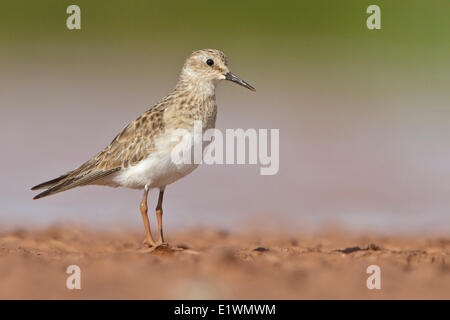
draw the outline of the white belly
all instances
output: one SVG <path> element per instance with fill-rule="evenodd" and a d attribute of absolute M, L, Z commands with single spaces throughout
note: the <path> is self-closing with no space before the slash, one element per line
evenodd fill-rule
<path fill-rule="evenodd" d="M 198 167 L 198 164 L 193 163 L 177 163 L 173 158 L 172 151 L 176 146 L 185 150 L 189 149 L 193 150 L 193 144 L 192 139 L 183 139 L 179 136 L 169 139 L 166 137 L 159 140 L 156 144 L 155 151 L 148 157 L 134 166 L 120 170 L 110 178 L 110 185 L 126 187 L 136 189 L 142 189 L 146 185 L 150 188 L 161 188 L 176 181 L 190 173 Z"/>

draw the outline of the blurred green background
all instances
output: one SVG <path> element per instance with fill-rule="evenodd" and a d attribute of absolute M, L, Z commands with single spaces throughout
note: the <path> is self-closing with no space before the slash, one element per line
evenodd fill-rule
<path fill-rule="evenodd" d="M 254 96 L 227 83 L 218 90 L 219 128 L 281 128 L 280 174 L 272 177 L 259 177 L 257 168 L 229 166 L 200 169 L 190 178 L 173 186 L 173 195 L 167 195 L 167 205 L 174 214 L 167 217 L 182 226 L 201 223 L 233 227 L 236 221 L 262 215 L 276 216 L 282 226 L 322 225 L 331 221 L 350 227 L 386 230 L 439 229 L 448 224 L 450 161 L 449 99 L 450 77 L 450 4 L 449 0 L 369 1 L 346 0 L 286 1 L 89 1 L 42 0 L 38 1 L 1 1 L 0 9 L 0 107 L 5 154 L 17 156 L 3 158 L 6 179 L 12 182 L 2 192 L 3 208 L 0 216 L 6 224 L 29 218 L 32 211 L 36 223 L 75 219 L 81 222 L 121 223 L 126 221 L 138 226 L 139 218 L 135 204 L 140 195 L 126 191 L 127 197 L 119 198 L 117 191 L 76 191 L 39 202 L 32 202 L 27 187 L 75 167 L 106 145 L 119 130 L 172 88 L 184 59 L 194 50 L 208 47 L 223 50 L 229 57 L 231 69 L 258 89 Z M 366 9 L 371 3 L 381 6 L 381 30 L 368 30 Z M 81 30 L 68 30 L 66 9 L 72 3 L 81 7 Z M 235 202 L 224 205 L 224 195 Z M 241 183 L 236 185 L 235 176 L 243 177 Z M 192 211 L 198 219 L 190 219 Z M 64 210 L 73 214 L 61 215 Z"/>
<path fill-rule="evenodd" d="M 135 54 L 152 52 L 163 56 L 185 54 L 182 48 L 193 49 L 205 47 L 222 48 L 232 52 L 239 50 L 240 56 L 252 59 L 251 66 L 265 62 L 269 66 L 280 66 L 304 64 L 306 58 L 337 61 L 343 64 L 363 63 L 370 61 L 375 65 L 380 63 L 398 66 L 410 66 L 419 59 L 427 66 L 436 67 L 440 65 L 437 61 L 446 60 L 449 47 L 448 34 L 450 23 L 448 16 L 450 5 L 448 1 L 393 0 L 389 1 L 333 0 L 303 1 L 200 1 L 56 1 L 43 0 L 34 2 L 16 1 L 3 1 L 0 8 L 2 54 L 27 57 L 25 50 L 31 47 L 37 58 L 66 59 L 69 52 L 76 53 L 80 59 L 101 49 L 107 52 L 118 50 L 131 51 Z M 71 4 L 78 4 L 82 11 L 82 31 L 70 31 L 65 27 L 66 9 Z M 372 32 L 366 28 L 365 22 L 367 15 L 365 11 L 369 4 L 378 4 L 382 11 L 382 30 Z"/>

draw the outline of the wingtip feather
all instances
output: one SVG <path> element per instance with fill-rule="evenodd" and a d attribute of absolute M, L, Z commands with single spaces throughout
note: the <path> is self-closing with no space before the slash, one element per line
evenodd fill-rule
<path fill-rule="evenodd" d="M 36 200 L 47 196 L 50 195 L 50 192 L 46 192 L 49 190 L 45 191 L 33 197 L 33 200 Z"/>

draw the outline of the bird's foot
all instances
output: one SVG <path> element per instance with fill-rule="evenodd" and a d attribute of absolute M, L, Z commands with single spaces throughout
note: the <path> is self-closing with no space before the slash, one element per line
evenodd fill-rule
<path fill-rule="evenodd" d="M 150 247 L 157 247 L 158 245 L 150 238 L 145 238 L 143 242 L 143 245 Z"/>
<path fill-rule="evenodd" d="M 175 248 L 171 247 L 168 243 L 163 243 L 158 245 L 157 245 L 145 247 L 140 249 L 139 252 L 144 253 L 150 253 L 154 255 L 163 256 L 171 255 L 175 253 L 177 251 L 182 251 L 182 249 Z"/>
<path fill-rule="evenodd" d="M 163 241 L 160 239 L 156 241 L 156 246 L 158 247 L 160 246 L 165 247 L 169 247 L 169 246 L 168 242 Z"/>

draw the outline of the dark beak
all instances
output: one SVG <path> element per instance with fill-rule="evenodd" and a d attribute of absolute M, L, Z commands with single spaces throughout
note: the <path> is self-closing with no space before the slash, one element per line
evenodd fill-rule
<path fill-rule="evenodd" d="M 230 72 L 229 72 L 225 74 L 225 79 L 236 83 L 249 89 L 253 91 L 256 91 L 256 89 L 246 82 Z"/>

